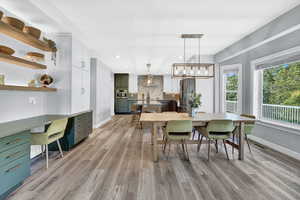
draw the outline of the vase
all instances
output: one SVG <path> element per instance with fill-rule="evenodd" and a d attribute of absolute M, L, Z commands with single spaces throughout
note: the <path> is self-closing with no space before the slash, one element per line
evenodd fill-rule
<path fill-rule="evenodd" d="M 194 117 L 195 117 L 197 112 L 197 108 L 192 108 L 191 111 L 192 109 L 191 116 Z"/>

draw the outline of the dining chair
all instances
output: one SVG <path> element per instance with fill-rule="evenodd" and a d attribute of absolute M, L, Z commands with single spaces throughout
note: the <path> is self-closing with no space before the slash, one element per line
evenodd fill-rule
<path fill-rule="evenodd" d="M 195 125 L 193 128 L 193 134 L 192 139 L 193 141 L 196 134 L 196 130 L 198 133 L 198 139 L 200 137 L 201 133 L 196 129 L 198 129 Z M 196 113 L 203 114 L 207 112 L 205 112 L 198 112 Z"/>
<path fill-rule="evenodd" d="M 167 158 L 169 158 L 169 155 L 171 147 L 171 143 L 175 141 L 175 142 L 179 142 L 182 144 L 182 148 L 183 152 L 188 160 L 189 160 L 189 156 L 187 146 L 186 140 L 189 140 L 191 136 L 192 128 L 192 120 L 174 120 L 168 122 L 166 127 L 164 129 L 163 127 L 164 135 L 164 144 L 163 151 L 165 154 L 165 150 L 168 143 L 169 144 L 169 148 Z"/>
<path fill-rule="evenodd" d="M 218 140 L 222 140 L 223 142 L 227 158 L 229 161 L 229 157 L 228 154 L 225 140 L 230 138 L 231 134 L 235 127 L 234 128 L 233 121 L 231 120 L 213 120 L 209 122 L 208 122 L 206 126 L 207 127 L 197 127 L 197 130 L 201 132 L 201 137 L 199 140 L 197 150 L 199 153 L 203 137 L 206 137 L 208 141 L 208 160 L 210 160 L 210 147 L 211 141 L 215 141 L 216 150 L 218 153 Z"/>
<path fill-rule="evenodd" d="M 248 135 L 252 134 L 252 131 L 255 125 L 255 122 L 246 122 L 244 127 L 245 141 L 247 142 L 248 148 L 250 153 L 252 153 L 250 145 L 248 138 Z M 237 126 L 233 132 L 232 139 L 233 143 L 235 143 L 236 134 L 237 135 L 239 130 Z M 246 114 L 241 114 L 240 116 L 249 118 L 253 119 L 257 119 L 256 118 L 254 115 Z M 234 148 L 232 148 L 232 154 L 234 154 Z"/>
<path fill-rule="evenodd" d="M 56 120 L 51 123 L 46 132 L 42 133 L 31 133 L 31 144 L 34 145 L 41 145 L 43 150 L 44 145 L 45 146 L 46 154 L 46 167 L 48 170 L 48 144 L 52 143 L 52 142 L 56 141 L 62 158 L 63 156 L 63 154 L 59 140 L 61 138 L 65 135 L 64 134 L 67 124 L 68 120 L 68 118 L 64 118 L 62 119 Z"/>

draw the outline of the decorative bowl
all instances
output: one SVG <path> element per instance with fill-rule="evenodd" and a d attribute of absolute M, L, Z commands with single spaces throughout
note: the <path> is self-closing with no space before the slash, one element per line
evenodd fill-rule
<path fill-rule="evenodd" d="M 37 39 L 39 39 L 41 34 L 41 30 L 38 29 L 34 27 L 29 26 L 25 26 L 23 29 L 23 32 L 28 34 L 32 36 Z"/>
<path fill-rule="evenodd" d="M 6 46 L 0 45 L 0 53 L 2 53 L 8 55 L 12 55 L 16 52 L 14 50 Z"/>
<path fill-rule="evenodd" d="M 43 87 L 47 87 L 48 86 L 52 83 L 53 83 L 53 78 L 49 75 L 45 74 L 41 76 L 40 79 L 41 80 L 39 80 Z"/>
<path fill-rule="evenodd" d="M 45 55 L 40 53 L 34 52 L 29 52 L 26 54 L 26 58 L 34 62 L 40 62 L 44 61 L 45 56 L 43 56 Z"/>
<path fill-rule="evenodd" d="M 25 23 L 24 25 L 24 22 L 16 18 L 6 16 L 2 18 L 2 20 L 3 22 L 12 26 L 17 29 L 21 30 L 22 31 L 24 27 Z"/>

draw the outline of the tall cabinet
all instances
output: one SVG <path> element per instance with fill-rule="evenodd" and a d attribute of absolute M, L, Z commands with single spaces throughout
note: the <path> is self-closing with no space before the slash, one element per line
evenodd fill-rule
<path fill-rule="evenodd" d="M 71 101 L 71 113 L 76 113 L 84 111 L 89 109 L 90 107 L 90 59 L 89 50 L 79 41 L 73 38 L 72 39 L 72 78 Z"/>

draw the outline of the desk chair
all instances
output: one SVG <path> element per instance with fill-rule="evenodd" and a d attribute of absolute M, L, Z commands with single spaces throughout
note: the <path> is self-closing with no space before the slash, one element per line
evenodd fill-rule
<path fill-rule="evenodd" d="M 68 119 L 69 118 L 63 118 L 65 119 L 61 119 L 53 121 L 45 133 L 32 133 L 31 136 L 31 144 L 34 145 L 41 145 L 43 150 L 44 145 L 45 146 L 46 152 L 46 167 L 48 170 L 48 144 L 52 143 L 52 142 L 56 141 L 61 155 L 61 157 L 63 157 L 63 153 L 60 144 L 59 139 L 63 137 L 67 125 Z"/>

